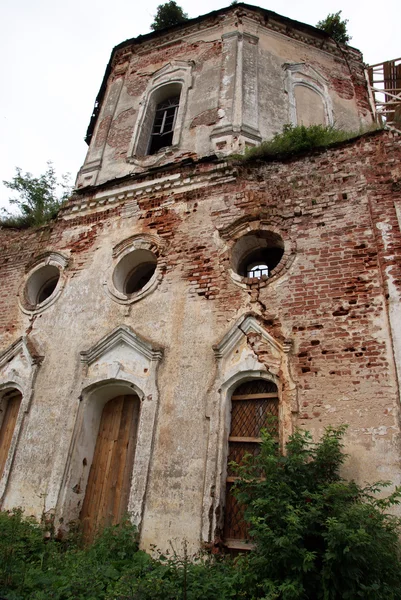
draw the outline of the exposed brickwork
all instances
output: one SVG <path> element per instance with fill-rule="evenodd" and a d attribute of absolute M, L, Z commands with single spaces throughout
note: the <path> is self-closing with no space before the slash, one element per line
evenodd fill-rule
<path fill-rule="evenodd" d="M 127 154 L 129 142 L 132 136 L 132 129 L 131 124 L 136 111 L 131 108 L 120 113 L 116 119 L 112 122 L 108 136 L 108 144 L 112 147 L 118 149 L 118 155 L 123 156 Z"/>
<path fill-rule="evenodd" d="M 210 126 L 218 122 L 219 117 L 218 116 L 218 108 L 210 109 L 201 113 L 194 118 L 191 123 L 190 126 L 191 129 L 196 127 L 200 125 L 206 125 Z"/>
<path fill-rule="evenodd" d="M 288 431 L 292 422 L 307 428 L 317 436 L 325 425 L 348 422 L 348 442 L 353 445 L 351 475 L 365 480 L 374 479 L 382 468 L 388 478 L 396 479 L 400 463 L 398 402 L 399 396 L 394 355 L 396 341 L 391 323 L 391 308 L 401 295 L 401 236 L 397 213 L 401 175 L 401 143 L 388 132 L 378 132 L 328 150 L 281 162 L 260 162 L 250 165 L 223 165 L 217 160 L 171 168 L 167 184 L 165 170 L 102 186 L 100 190 L 77 194 L 71 201 L 72 215 L 66 207 L 58 221 L 35 231 L 1 230 L 0 334 L 2 351 L 22 335 L 28 335 L 44 358 L 42 369 L 51 369 L 55 355 L 69 367 L 63 385 L 67 389 L 79 364 L 79 353 L 123 322 L 165 350 L 160 373 L 160 431 L 155 452 L 164 457 L 163 440 L 169 439 L 173 455 L 177 419 L 182 431 L 200 431 L 199 448 L 203 438 L 204 409 L 194 411 L 194 393 L 199 407 L 214 382 L 212 348 L 243 314 L 252 314 L 278 344 L 289 344 L 288 366 L 298 401 L 284 413 L 282 427 Z M 137 234 L 158 235 L 164 246 L 160 286 L 126 310 L 104 293 L 103 287 L 112 264 L 114 246 Z M 283 268 L 265 282 L 237 281 L 232 274 L 231 247 L 242 226 L 254 231 L 264 227 L 280 234 L 289 252 Z M 51 308 L 31 320 L 20 312 L 16 295 L 33 258 L 48 251 L 60 252 L 69 258 L 64 292 Z M 257 333 L 249 333 L 246 342 L 260 364 L 270 367 L 272 352 Z M 283 399 L 290 392 L 288 374 L 278 371 Z M 159 489 L 163 470 L 160 465 L 153 493 Z M 106 192 L 109 187 L 114 204 L 106 209 Z M 357 460 L 366 462 L 359 473 Z M 180 393 L 186 400 L 176 405 Z"/>

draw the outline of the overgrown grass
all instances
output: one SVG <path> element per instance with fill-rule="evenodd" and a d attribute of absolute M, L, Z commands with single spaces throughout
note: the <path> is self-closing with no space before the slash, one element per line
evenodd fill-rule
<path fill-rule="evenodd" d="M 193 600 L 223 600 L 243 597 L 237 594 L 239 572 L 231 561 L 207 555 L 200 555 L 189 558 L 184 548 L 154 557 L 138 549 L 136 528 L 127 520 L 122 525 L 105 528 L 90 547 L 84 547 L 81 543 L 79 534 L 70 535 L 66 540 L 60 541 L 53 539 L 46 541 L 44 537 L 45 527 L 30 518 L 24 518 L 20 509 L 9 512 L 0 512 L 0 598 L 10 600 L 174 600 L 182 599 Z"/>
<path fill-rule="evenodd" d="M 347 600 L 401 600 L 401 520 L 390 513 L 390 509 L 401 502 L 401 489 L 397 489 L 386 498 L 379 493 L 390 483 L 381 482 L 365 487 L 341 478 L 340 469 L 346 457 L 343 452 L 344 426 L 337 428 L 327 428 L 321 440 L 315 443 L 307 432 L 297 431 L 289 438 L 284 455 L 280 454 L 276 438 L 262 432 L 263 441 L 258 456 L 246 455 L 236 470 L 238 477 L 234 489 L 237 500 L 246 507 L 245 514 L 256 549 L 235 559 L 209 555 L 188 556 L 185 546 L 169 553 L 150 555 L 138 549 L 136 530 L 127 520 L 118 526 L 106 528 L 89 548 L 82 546 L 78 531 L 60 542 L 53 538 L 45 542 L 44 533 L 49 530 L 49 523 L 40 524 L 31 519 L 24 519 L 21 511 L 0 512 L 0 599 L 17 600 Z"/>
<path fill-rule="evenodd" d="M 302 125 L 298 126 L 289 125 L 285 125 L 283 129 L 282 133 L 277 134 L 270 140 L 262 142 L 259 146 L 248 148 L 243 156 L 235 155 L 235 158 L 248 162 L 259 159 L 278 158 L 283 158 L 307 152 L 316 149 L 328 148 L 334 144 L 352 139 L 370 131 L 371 129 L 363 131 L 348 131 L 337 129 L 333 126 L 313 125 L 307 127 Z"/>

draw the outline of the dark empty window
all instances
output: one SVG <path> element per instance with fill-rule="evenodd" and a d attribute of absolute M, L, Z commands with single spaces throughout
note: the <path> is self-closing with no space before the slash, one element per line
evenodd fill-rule
<path fill-rule="evenodd" d="M 38 295 L 37 304 L 39 304 L 43 302 L 52 295 L 55 290 L 56 289 L 59 278 L 59 276 L 57 275 L 45 283 L 41 288 Z"/>
<path fill-rule="evenodd" d="M 138 291 L 144 287 L 152 277 L 155 271 L 157 264 L 156 262 L 145 262 L 147 263 L 142 263 L 135 267 L 128 276 L 125 285 L 125 292 L 127 295 L 132 294 Z"/>
<path fill-rule="evenodd" d="M 180 96 L 176 95 L 157 104 L 153 126 L 150 138 L 149 150 L 148 154 L 151 155 L 156 153 L 161 149 L 172 145 L 174 129 L 176 121 Z"/>

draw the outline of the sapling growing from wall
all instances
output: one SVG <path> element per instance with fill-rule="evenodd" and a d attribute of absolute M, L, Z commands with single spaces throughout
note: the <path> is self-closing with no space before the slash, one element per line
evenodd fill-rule
<path fill-rule="evenodd" d="M 336 13 L 331 14 L 329 13 L 326 18 L 318 22 L 316 26 L 317 28 L 322 30 L 329 34 L 334 40 L 340 43 L 347 44 L 352 38 L 348 35 L 347 27 L 348 19 L 341 19 L 341 10 Z"/>

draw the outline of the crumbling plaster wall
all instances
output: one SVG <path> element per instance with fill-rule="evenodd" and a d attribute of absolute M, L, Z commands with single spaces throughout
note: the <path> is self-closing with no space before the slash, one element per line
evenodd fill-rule
<path fill-rule="evenodd" d="M 97 184 L 134 172 L 141 172 L 154 165 L 158 166 L 187 158 L 196 158 L 216 153 L 225 155 L 243 150 L 245 144 L 255 144 L 280 132 L 285 124 L 292 122 L 290 106 L 293 91 L 286 66 L 305 63 L 310 76 L 319 78 L 325 88 L 325 100 L 330 117 L 328 123 L 334 122 L 337 127 L 356 131 L 372 122 L 361 54 L 356 50 L 315 39 L 310 35 L 301 35 L 294 29 L 279 23 L 264 23 L 259 14 L 248 11 L 234 9 L 217 20 L 205 20 L 201 25 L 184 27 L 178 32 L 121 48 L 114 55 L 107 87 L 87 156 L 77 181 L 79 187 Z M 167 152 L 145 161 L 130 155 L 136 124 L 149 82 L 156 73 L 178 61 L 185 62 L 191 69 L 190 84 L 184 90 L 188 96 L 179 144 Z"/>
<path fill-rule="evenodd" d="M 82 392 L 83 370 L 79 355 L 122 324 L 164 352 L 157 371 L 158 404 L 141 527 L 142 546 L 154 543 L 162 547 L 188 539 L 190 549 L 198 548 L 204 530 L 203 541 L 212 541 L 215 531 L 208 527 L 204 515 L 214 515 L 217 528 L 222 504 L 211 483 L 224 471 L 209 448 L 215 448 L 218 425 L 215 419 L 221 399 L 218 361 L 213 350 L 243 315 L 251 314 L 279 348 L 286 346 L 287 373 L 274 363 L 282 399 L 290 377 L 296 391 L 296 406 L 284 425 L 288 434 L 295 424 L 308 429 L 318 438 L 326 425 L 348 423 L 346 474 L 362 481 L 389 479 L 400 484 L 399 389 L 394 353 L 400 357 L 398 312 L 391 314 L 400 302 L 400 229 L 395 208 L 401 177 L 401 148 L 399 140 L 382 131 L 330 150 L 283 162 L 270 162 L 247 167 L 210 162 L 127 180 L 116 187 L 109 186 L 74 196 L 58 221 L 36 231 L 1 231 L 0 350 L 5 350 L 21 335 L 31 340 L 41 356 L 29 409 L 23 421 L 3 499 L 3 507 L 24 506 L 29 514 L 41 515 L 42 510 L 63 512 L 63 502 L 74 504 L 73 486 L 64 488 L 72 473 L 66 473 Z M 128 307 L 115 302 L 103 289 L 114 246 L 136 233 L 153 233 L 165 242 L 163 279 L 152 293 Z M 241 219 L 257 229 L 259 224 L 280 231 L 290 251 L 283 269 L 262 288 L 258 283 L 242 287 L 229 274 L 231 239 L 225 233 Z M 65 287 L 56 302 L 33 319 L 19 310 L 16 296 L 32 256 L 55 250 L 68 258 Z M 244 341 L 258 371 L 268 374 L 270 355 L 262 336 L 251 332 Z"/>

